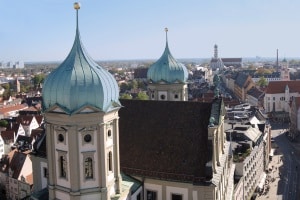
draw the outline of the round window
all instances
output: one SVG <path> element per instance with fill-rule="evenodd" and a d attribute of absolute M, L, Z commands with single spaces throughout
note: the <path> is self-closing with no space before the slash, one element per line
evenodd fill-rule
<path fill-rule="evenodd" d="M 61 142 L 65 141 L 64 140 L 64 135 L 63 134 L 59 134 L 58 136 L 58 140 Z"/>
<path fill-rule="evenodd" d="M 86 134 L 84 137 L 84 141 L 88 143 L 89 142 L 93 139 L 92 138 L 90 134 Z"/>
<path fill-rule="evenodd" d="M 161 95 L 161 99 L 164 100 L 165 99 L 165 95 Z"/>

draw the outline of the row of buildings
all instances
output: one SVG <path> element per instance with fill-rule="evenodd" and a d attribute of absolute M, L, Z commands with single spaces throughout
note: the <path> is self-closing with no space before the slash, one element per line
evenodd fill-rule
<path fill-rule="evenodd" d="M 0 61 L 0 68 L 10 68 L 15 69 L 24 68 L 24 62 L 22 61 L 15 61 L 17 62 L 12 61 L 6 62 L 2 61 L 1 63 Z"/>

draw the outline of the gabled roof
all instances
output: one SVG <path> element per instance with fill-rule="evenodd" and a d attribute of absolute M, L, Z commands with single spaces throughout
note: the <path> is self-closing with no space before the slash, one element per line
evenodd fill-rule
<path fill-rule="evenodd" d="M 14 153 L 18 150 L 14 150 L 10 151 L 7 155 L 6 154 L 4 158 L 0 158 L 0 172 L 7 173 L 8 173 L 8 172 L 10 165 L 11 162 L 14 155 Z"/>
<path fill-rule="evenodd" d="M 297 111 L 298 110 L 300 106 L 300 97 L 294 97 L 295 104 L 296 106 Z"/>
<path fill-rule="evenodd" d="M 5 131 L 1 131 L 1 134 L 0 132 L 2 139 L 5 141 L 3 142 L 7 144 L 13 142 L 14 142 L 14 134 L 15 132 L 11 130 L 7 130 Z"/>
<path fill-rule="evenodd" d="M 234 127 L 234 131 L 239 132 L 237 133 L 242 133 L 250 140 L 254 142 L 257 142 L 258 139 L 261 134 L 260 130 L 249 125 L 237 125 Z"/>
<path fill-rule="evenodd" d="M 37 122 L 38 122 L 38 123 L 40 126 L 43 121 L 43 116 L 41 115 L 37 115 L 33 116 L 35 117 Z"/>
<path fill-rule="evenodd" d="M 24 126 L 29 126 L 31 123 L 34 117 L 35 116 L 18 116 L 16 119 L 16 121 Z"/>
<path fill-rule="evenodd" d="M 241 88 L 243 88 L 247 80 L 249 75 L 247 75 L 243 73 L 238 73 L 237 78 L 236 76 L 235 84 L 239 86 Z"/>
<path fill-rule="evenodd" d="M 17 134 L 20 128 L 20 126 L 23 126 L 18 122 L 10 122 L 7 128 L 7 131 L 14 131 L 15 136 L 17 136 Z"/>
<path fill-rule="evenodd" d="M 42 128 L 38 128 L 36 129 L 32 129 L 30 136 L 31 138 L 36 140 L 37 138 L 44 134 L 44 129 Z"/>
<path fill-rule="evenodd" d="M 18 104 L 20 105 L 9 106 L 5 106 L 7 107 L 0 108 L 0 113 L 4 114 L 9 112 L 21 110 L 28 108 L 28 105 L 26 104 Z"/>
<path fill-rule="evenodd" d="M 281 93 L 285 93 L 286 86 L 288 86 L 290 94 L 291 93 L 300 92 L 300 81 L 271 81 L 273 82 L 269 82 L 268 86 L 265 93 L 268 94 L 274 94 Z"/>
<path fill-rule="evenodd" d="M 15 152 L 9 166 L 12 171 L 12 175 L 11 177 L 15 179 L 18 179 L 19 176 L 25 162 L 27 155 L 27 154 L 21 152 L 15 151 Z"/>
<path fill-rule="evenodd" d="M 150 177 L 156 179 L 180 181 L 196 183 L 201 183 L 207 178 L 206 169 L 206 163 L 212 159 L 212 144 L 208 140 L 208 131 L 209 119 L 211 115 L 212 103 L 188 102 L 160 101 L 120 100 L 123 106 L 119 112 L 120 119 L 119 123 L 120 141 L 120 159 L 121 171 L 127 174 L 134 176 Z"/>
<path fill-rule="evenodd" d="M 242 62 L 242 58 L 221 58 L 223 62 Z"/>
<path fill-rule="evenodd" d="M 247 94 L 256 98 L 257 99 L 265 97 L 264 96 L 264 92 L 255 87 L 251 88 L 247 93 Z"/>
<path fill-rule="evenodd" d="M 44 129 L 43 132 L 36 137 L 36 140 L 33 145 L 33 149 L 32 154 L 34 154 L 36 156 L 43 157 L 47 157 L 46 144 L 46 135 Z"/>

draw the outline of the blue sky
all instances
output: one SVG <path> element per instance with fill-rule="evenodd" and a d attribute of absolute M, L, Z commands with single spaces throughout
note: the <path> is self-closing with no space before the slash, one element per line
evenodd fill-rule
<path fill-rule="evenodd" d="M 213 56 L 213 44 L 219 44 L 219 57 L 275 57 L 277 47 L 282 57 L 300 57 L 300 0 L 294 0 L 170 0 L 105 0 L 82 0 L 79 15 L 79 24 L 82 40 L 85 47 L 94 60 L 135 59 L 158 59 L 164 50 L 165 42 L 165 35 L 164 28 L 169 27 L 168 38 L 170 50 L 175 58 L 208 58 Z M 67 0 L 0 0 L 0 61 L 11 61 L 22 60 L 26 62 L 35 61 L 62 61 L 68 54 L 72 46 L 74 38 L 76 21 L 73 5 L 75 1 Z"/>

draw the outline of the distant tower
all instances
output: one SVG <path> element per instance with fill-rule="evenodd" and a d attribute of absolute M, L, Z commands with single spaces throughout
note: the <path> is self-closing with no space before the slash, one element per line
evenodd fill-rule
<path fill-rule="evenodd" d="M 278 50 L 277 48 L 276 55 L 276 70 L 279 71 L 279 61 L 278 58 L 279 60 L 278 55 Z"/>
<path fill-rule="evenodd" d="M 289 69 L 288 66 L 288 62 L 286 58 L 285 57 L 281 63 L 280 73 L 281 77 L 281 81 L 289 81 L 290 79 Z"/>
<path fill-rule="evenodd" d="M 21 89 L 20 90 L 21 86 L 20 83 L 18 79 L 18 77 L 17 77 L 14 84 L 15 90 L 15 91 L 17 94 L 20 93 Z"/>
<path fill-rule="evenodd" d="M 161 57 L 153 64 L 149 68 L 147 74 L 147 78 L 149 82 L 148 92 L 150 96 L 150 100 L 171 101 L 188 101 L 188 90 L 187 85 L 188 73 L 187 69 L 183 64 L 179 62 L 172 56 L 168 46 L 168 42 L 167 33 L 169 29 L 165 28 L 166 36 L 166 44 L 165 49 Z"/>
<path fill-rule="evenodd" d="M 106 70 L 94 62 L 85 50 L 80 39 L 78 24 L 78 12 L 80 5 L 75 2 L 74 7 L 76 10 L 76 34 L 73 46 L 67 58 L 47 77 L 43 86 L 43 107 L 46 127 L 48 167 L 49 171 L 48 187 L 50 200 L 81 200 L 85 199 L 94 200 L 109 200 L 121 192 L 121 183 L 119 155 L 119 145 L 118 112 L 121 106 L 119 102 L 119 92 L 117 83 L 113 76 Z"/>
<path fill-rule="evenodd" d="M 214 71 L 218 69 L 219 70 L 223 69 L 224 67 L 223 60 L 222 62 L 221 58 L 218 57 L 218 47 L 216 43 L 214 46 L 214 57 L 211 59 L 210 64 L 210 68 Z"/>
<path fill-rule="evenodd" d="M 218 59 L 218 47 L 216 43 L 214 46 L 214 58 L 217 59 Z"/>

